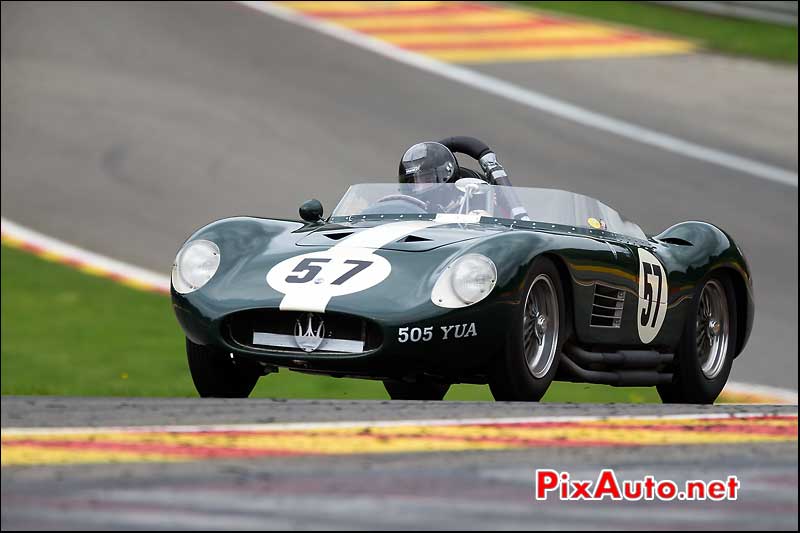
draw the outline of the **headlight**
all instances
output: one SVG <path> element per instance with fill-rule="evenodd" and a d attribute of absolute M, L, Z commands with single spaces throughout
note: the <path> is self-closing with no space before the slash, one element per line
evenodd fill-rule
<path fill-rule="evenodd" d="M 431 296 L 431 300 L 440 307 L 453 308 L 465 307 L 480 301 L 489 295 L 497 282 L 497 270 L 492 260 L 482 254 L 467 254 L 453 261 L 444 271 L 434 287 Z"/>
<path fill-rule="evenodd" d="M 467 304 L 473 304 L 485 298 L 492 290 L 496 282 L 497 272 L 494 263 L 487 257 L 477 254 L 468 254 L 456 260 L 452 266 L 453 272 L 451 280 L 452 288 L 458 297 Z"/>
<path fill-rule="evenodd" d="M 182 294 L 190 293 L 204 286 L 215 274 L 220 263 L 220 251 L 216 244 L 207 240 L 195 240 L 184 245 L 177 255 L 172 270 L 172 284 L 176 291 Z"/>

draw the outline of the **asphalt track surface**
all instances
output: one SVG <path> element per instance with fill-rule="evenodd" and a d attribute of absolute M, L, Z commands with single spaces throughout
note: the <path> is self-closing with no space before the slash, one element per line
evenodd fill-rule
<path fill-rule="evenodd" d="M 498 451 L 263 458 L 256 460 L 218 460 L 176 464 L 108 464 L 92 466 L 4 467 L 2 479 L 2 529 L 27 528 L 103 529 L 150 528 L 187 529 L 534 529 L 797 529 L 797 441 L 788 443 L 599 448 L 551 447 L 511 451 Z M 136 419 L 138 424 L 249 423 L 456 418 L 467 412 L 476 417 L 643 416 L 658 414 L 756 413 L 774 415 L 796 414 L 796 407 L 740 406 L 692 407 L 688 406 L 618 405 L 497 404 L 477 403 L 282 401 L 32 398 L 5 397 L 3 401 L 2 427 L 99 427 Z M 533 501 L 533 472 L 539 467 L 569 471 L 573 479 L 595 479 L 601 468 L 615 468 L 619 479 L 636 479 L 649 475 L 681 482 L 690 479 L 723 479 L 732 474 L 739 476 L 742 489 L 737 502 L 633 502 L 629 503 Z"/>
<path fill-rule="evenodd" d="M 726 228 L 746 251 L 754 273 L 758 314 L 749 347 L 734 365 L 733 380 L 797 389 L 797 188 L 774 183 L 592 130 L 408 67 L 301 27 L 228 3 L 128 4 L 2 3 L 2 214 L 7 218 L 79 246 L 164 273 L 186 235 L 212 219 L 238 214 L 295 218 L 297 204 L 314 195 L 330 210 L 349 183 L 393 175 L 402 150 L 418 140 L 465 133 L 481 138 L 493 146 L 517 185 L 557 187 L 597 196 L 653 233 L 681 220 L 704 219 Z M 592 449 L 541 448 L 525 451 L 287 459 L 161 464 L 3 468 L 2 529 L 18 527 L 115 528 L 446 528 L 797 528 L 797 443 L 716 446 Z M 797 69 L 702 54 L 675 57 L 485 65 L 474 68 L 579 105 L 705 145 L 797 171 Z M 21 399 L 3 398 L 2 427 L 193 423 L 216 423 L 530 416 L 535 415 L 694 412 L 695 408 L 652 406 L 536 406 L 508 404 L 256 401 Z M 574 477 L 592 477 L 605 466 L 616 467 L 621 477 L 721 478 L 733 471 L 741 476 L 744 492 L 740 501 L 720 504 L 626 504 L 624 511 L 605 504 L 531 504 L 531 472 L 538 467 L 569 469 Z"/>

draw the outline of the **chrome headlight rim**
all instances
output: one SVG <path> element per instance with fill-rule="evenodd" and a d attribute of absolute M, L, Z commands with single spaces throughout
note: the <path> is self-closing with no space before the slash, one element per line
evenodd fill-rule
<path fill-rule="evenodd" d="M 173 263 L 171 279 L 173 288 L 180 294 L 188 294 L 198 290 L 204 286 L 211 280 L 218 270 L 221 260 L 221 254 L 218 245 L 212 241 L 204 239 L 197 239 L 188 242 L 183 245 L 179 251 Z M 206 259 L 211 261 L 211 266 L 207 267 L 207 271 L 201 273 L 189 271 L 192 266 L 185 264 L 188 252 L 193 251 L 199 249 L 208 254 Z"/>
<path fill-rule="evenodd" d="M 470 253 L 462 256 L 455 260 L 452 264 L 451 286 L 456 296 L 466 305 L 472 305 L 479 302 L 487 297 L 493 290 L 497 280 L 497 270 L 493 261 L 485 255 L 477 253 Z M 463 270 L 469 268 L 473 269 L 470 274 L 474 273 L 476 263 L 481 266 L 477 268 L 486 268 L 483 272 L 485 277 L 489 278 L 488 287 L 485 291 L 477 295 L 468 295 L 464 287 L 459 285 L 459 276 Z M 466 266 L 471 262 L 471 266 Z"/>
<path fill-rule="evenodd" d="M 493 261 L 488 257 L 480 253 L 472 252 L 458 257 L 451 261 L 441 273 L 431 292 L 431 301 L 439 307 L 454 309 L 467 307 L 476 304 L 485 299 L 491 294 L 497 284 L 497 269 Z M 463 287 L 459 287 L 459 277 L 463 279 L 463 275 L 459 276 L 459 269 L 467 268 L 470 263 L 474 269 L 476 264 L 485 269 L 484 274 L 488 280 L 488 284 L 484 291 L 471 297 L 463 291 Z"/>

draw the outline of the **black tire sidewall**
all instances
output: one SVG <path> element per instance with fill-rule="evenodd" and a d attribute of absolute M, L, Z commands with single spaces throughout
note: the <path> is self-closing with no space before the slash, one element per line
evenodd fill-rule
<path fill-rule="evenodd" d="M 384 380 L 383 383 L 385 388 L 391 399 L 396 400 L 420 400 L 437 401 L 442 400 L 448 391 L 450 386 L 449 384 L 426 382 L 410 383 L 394 380 Z"/>
<path fill-rule="evenodd" d="M 676 353 L 676 364 L 674 380 L 671 384 L 659 386 L 658 391 L 664 403 L 681 403 L 712 404 L 721 393 L 729 377 L 736 351 L 738 335 L 737 308 L 734 288 L 729 276 L 723 272 L 713 272 L 704 278 L 695 291 L 692 305 L 684 326 L 684 331 Z M 708 282 L 714 280 L 719 282 L 725 293 L 728 309 L 729 337 L 727 351 L 723 365 L 716 377 L 709 379 L 702 371 L 696 343 L 697 326 L 696 321 L 702 293 Z"/>
<path fill-rule="evenodd" d="M 520 300 L 516 306 L 505 343 L 505 349 L 496 363 L 490 387 L 496 400 L 505 401 L 539 401 L 548 389 L 555 377 L 561 356 L 561 352 L 568 330 L 568 315 L 566 311 L 565 299 L 559 272 L 553 261 L 546 257 L 540 257 L 535 259 L 528 270 L 523 290 L 520 294 Z M 559 330 L 555 358 L 547 373 L 542 378 L 537 378 L 530 372 L 525 355 L 522 336 L 525 305 L 528 294 L 535 279 L 542 274 L 548 275 L 555 290 L 559 317 Z"/>
<path fill-rule="evenodd" d="M 190 372 L 196 389 L 200 397 L 238 398 L 245 398 L 249 396 L 256 384 L 261 374 L 257 364 L 250 361 L 240 360 L 234 361 L 229 354 L 213 348 L 196 344 L 187 338 L 186 343 L 187 356 Z"/>

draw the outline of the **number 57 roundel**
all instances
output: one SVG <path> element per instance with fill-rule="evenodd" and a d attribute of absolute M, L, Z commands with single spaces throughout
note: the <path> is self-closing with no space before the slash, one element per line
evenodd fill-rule
<path fill-rule="evenodd" d="M 332 297 L 355 293 L 365 290 L 383 281 L 391 273 L 391 265 L 386 259 L 369 249 L 353 248 L 339 249 L 335 247 L 328 250 L 295 256 L 278 263 L 267 273 L 267 282 L 271 287 L 285 295 L 280 305 L 280 310 L 309 310 L 323 312 Z"/>
<path fill-rule="evenodd" d="M 668 288 L 666 272 L 664 268 L 656 257 L 640 247 L 638 251 L 640 268 L 639 269 L 639 296 L 637 314 L 637 322 L 639 337 L 643 343 L 651 343 L 658 334 L 663 324 L 667 309 Z"/>

